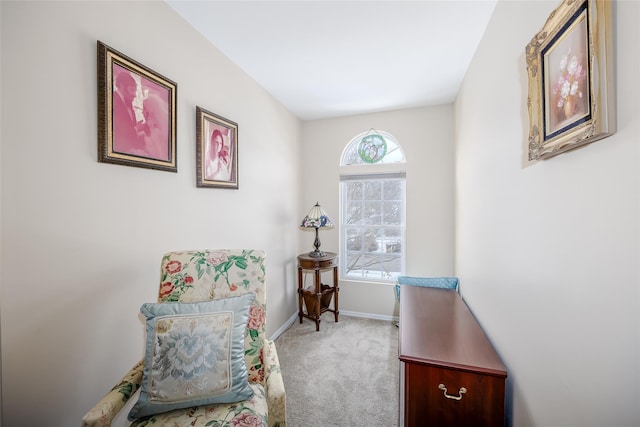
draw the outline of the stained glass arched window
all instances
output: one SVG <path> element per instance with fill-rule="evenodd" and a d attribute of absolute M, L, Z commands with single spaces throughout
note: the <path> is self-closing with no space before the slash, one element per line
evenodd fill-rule
<path fill-rule="evenodd" d="M 348 143 L 343 152 L 340 164 L 343 166 L 350 165 L 401 163 L 405 162 L 404 152 L 398 143 L 395 137 L 385 131 L 380 131 L 373 129 L 362 133 L 356 136 Z"/>

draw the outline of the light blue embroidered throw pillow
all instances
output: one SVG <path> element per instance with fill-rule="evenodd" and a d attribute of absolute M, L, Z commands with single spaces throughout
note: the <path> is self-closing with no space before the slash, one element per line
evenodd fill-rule
<path fill-rule="evenodd" d="M 129 413 L 128 419 L 132 421 L 147 416 L 172 410 L 216 403 L 228 403 L 250 399 L 254 392 L 248 385 L 244 351 L 244 338 L 250 304 L 255 300 L 255 294 L 250 293 L 236 297 L 193 303 L 144 303 L 140 310 L 146 318 L 146 337 L 145 362 L 139 399 Z"/>

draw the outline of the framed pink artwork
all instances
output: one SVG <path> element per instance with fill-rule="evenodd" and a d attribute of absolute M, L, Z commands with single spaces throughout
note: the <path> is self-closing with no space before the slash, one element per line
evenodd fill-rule
<path fill-rule="evenodd" d="M 102 162 L 177 172 L 176 125 L 176 108 L 177 84 L 169 79 L 108 46 L 98 40 L 97 44 L 98 84 L 98 161 Z"/>
<path fill-rule="evenodd" d="M 234 122 L 197 106 L 196 111 L 196 177 L 197 187 L 221 188 L 238 189 L 238 125 Z"/>
<path fill-rule="evenodd" d="M 611 135 L 615 132 L 615 103 L 612 34 L 612 11 L 611 0 L 564 0 L 558 8 L 550 15 L 541 31 L 535 35 L 526 48 L 526 56 L 529 87 L 528 101 L 529 121 L 529 160 L 545 159 Z"/>

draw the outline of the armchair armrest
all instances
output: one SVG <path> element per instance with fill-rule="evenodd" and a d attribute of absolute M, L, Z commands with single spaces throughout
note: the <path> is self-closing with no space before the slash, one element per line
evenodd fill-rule
<path fill-rule="evenodd" d="M 284 383 L 277 353 L 274 341 L 266 339 L 264 350 L 264 362 L 265 390 L 268 406 L 268 419 L 269 427 L 285 427 L 286 423 L 286 400 Z"/>
<path fill-rule="evenodd" d="M 110 427 L 113 419 L 123 407 L 133 394 L 140 388 L 143 374 L 144 359 L 136 364 L 122 379 L 118 384 L 114 387 L 88 412 L 84 416 L 82 422 L 82 427 Z"/>

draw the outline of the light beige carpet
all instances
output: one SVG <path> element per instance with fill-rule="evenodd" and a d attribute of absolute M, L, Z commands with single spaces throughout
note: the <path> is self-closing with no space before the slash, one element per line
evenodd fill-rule
<path fill-rule="evenodd" d="M 275 341 L 283 375 L 287 401 L 287 427 L 396 427 L 398 423 L 399 377 L 398 344 L 398 330 L 394 322 L 340 315 L 339 322 L 335 323 L 332 313 L 324 313 L 318 333 L 315 329 L 315 323 L 305 318 L 302 325 L 297 321 Z"/>

